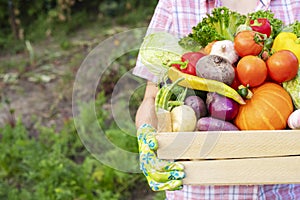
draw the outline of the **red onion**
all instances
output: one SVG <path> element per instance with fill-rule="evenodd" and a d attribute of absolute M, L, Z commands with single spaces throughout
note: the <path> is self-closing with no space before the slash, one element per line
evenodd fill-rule
<path fill-rule="evenodd" d="M 206 103 L 208 111 L 212 117 L 220 119 L 227 121 L 234 119 L 238 112 L 239 108 L 239 104 L 232 99 L 218 94 L 213 92 L 208 92 L 207 95 Z"/>

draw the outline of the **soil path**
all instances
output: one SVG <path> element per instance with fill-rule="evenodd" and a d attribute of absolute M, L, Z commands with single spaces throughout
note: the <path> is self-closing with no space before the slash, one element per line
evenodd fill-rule
<path fill-rule="evenodd" d="M 106 36 L 100 35 L 95 36 L 95 30 L 82 30 L 73 34 L 67 43 L 70 47 L 67 49 L 62 49 L 59 43 L 50 39 L 40 42 L 37 44 L 32 44 L 35 58 L 34 63 L 30 63 L 28 52 L 24 52 L 17 55 L 1 56 L 0 61 L 3 65 L 8 64 L 14 67 L 10 68 L 4 65 L 3 68 L 6 69 L 4 74 L 0 72 L 0 96 L 2 101 L 0 107 L 0 126 L 6 123 L 13 123 L 11 120 L 20 118 L 28 129 L 33 130 L 35 125 L 54 126 L 59 130 L 67 120 L 72 119 L 72 92 L 73 84 L 78 68 L 88 53 Z M 18 67 L 14 65 L 22 65 Z"/>
<path fill-rule="evenodd" d="M 32 129 L 37 124 L 48 126 L 55 126 L 58 128 L 63 127 L 64 121 L 72 118 L 71 105 L 72 86 L 77 66 L 68 67 L 67 63 L 72 57 L 64 61 L 60 61 L 61 57 L 57 57 L 49 62 L 36 67 L 26 66 L 27 69 L 21 73 L 15 71 L 11 71 L 6 74 L 7 77 L 12 77 L 10 81 L 2 79 L 0 86 L 1 91 L 2 103 L 0 119 L 0 124 L 11 123 L 12 117 L 21 119 L 27 128 Z M 86 53 L 82 49 L 79 53 L 83 55 Z M 15 79 L 12 78 L 16 75 Z"/>

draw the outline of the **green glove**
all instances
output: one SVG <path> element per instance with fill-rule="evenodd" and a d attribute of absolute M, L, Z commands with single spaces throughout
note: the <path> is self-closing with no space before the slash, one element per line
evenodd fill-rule
<path fill-rule="evenodd" d="M 185 176 L 183 169 L 183 166 L 179 163 L 169 161 L 161 160 L 156 157 L 155 150 L 157 150 L 158 144 L 156 139 L 154 135 L 156 131 L 151 125 L 145 124 L 139 128 L 137 133 L 138 135 L 138 139 L 140 158 L 140 168 L 145 176 L 151 189 L 154 191 L 169 190 L 177 190 L 182 189 L 182 180 Z"/>

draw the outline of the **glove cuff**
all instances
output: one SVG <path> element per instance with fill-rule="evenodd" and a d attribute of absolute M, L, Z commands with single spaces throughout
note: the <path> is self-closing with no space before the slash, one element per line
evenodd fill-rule
<path fill-rule="evenodd" d="M 154 131 L 152 132 L 156 132 L 156 129 L 150 124 L 145 123 L 141 125 L 138 129 L 138 130 L 145 129 L 149 129 Z"/>
<path fill-rule="evenodd" d="M 156 150 L 158 145 L 154 135 L 155 135 L 156 131 L 156 130 L 152 125 L 148 124 L 144 124 L 138 129 L 137 134 L 137 135 L 139 146 L 140 148 L 145 145 L 152 150 Z"/>

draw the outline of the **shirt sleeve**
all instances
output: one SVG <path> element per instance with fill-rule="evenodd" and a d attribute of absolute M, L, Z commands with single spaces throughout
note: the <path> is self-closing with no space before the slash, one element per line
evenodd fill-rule
<path fill-rule="evenodd" d="M 172 1 L 168 0 L 159 0 L 159 1 L 156 7 L 153 15 L 147 30 L 147 34 L 155 32 L 162 31 L 171 32 L 172 28 Z M 157 77 L 152 74 L 147 68 L 145 65 L 143 65 L 140 59 L 140 55 L 138 55 L 136 65 L 133 70 L 133 74 L 140 77 L 153 82 L 157 84 Z"/>

